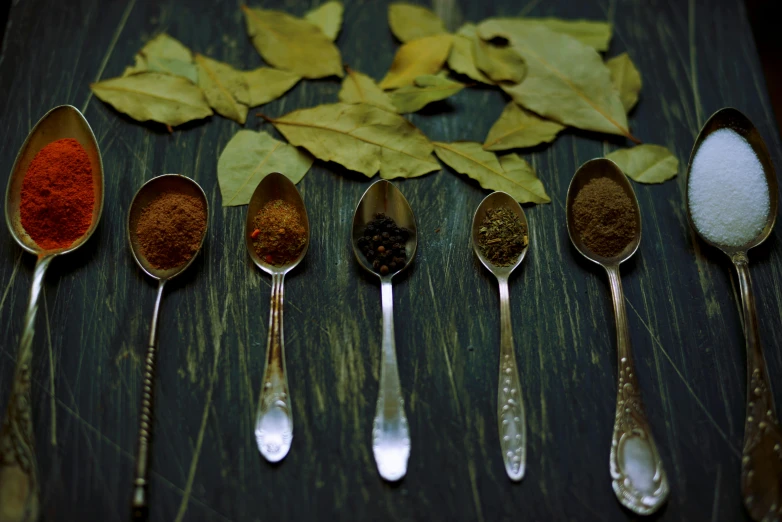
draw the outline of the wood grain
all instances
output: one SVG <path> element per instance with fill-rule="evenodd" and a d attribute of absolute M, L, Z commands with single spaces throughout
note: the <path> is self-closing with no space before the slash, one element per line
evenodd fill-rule
<path fill-rule="evenodd" d="M 304 262 L 286 281 L 285 325 L 288 367 L 296 430 L 290 455 L 277 467 L 259 457 L 251 429 L 263 365 L 271 280 L 252 266 L 243 246 L 244 207 L 223 208 L 215 175 L 217 155 L 240 126 L 220 116 L 167 133 L 163 127 L 134 123 L 90 95 L 89 82 L 119 75 L 148 37 L 165 30 L 196 51 L 247 70 L 263 64 L 245 34 L 238 2 L 172 0 L 123 2 L 30 0 L 13 5 L 0 56 L 0 186 L 6 182 L 17 151 L 36 120 L 54 105 L 69 103 L 83 109 L 100 142 L 106 175 L 106 209 L 96 234 L 83 249 L 55 261 L 49 272 L 34 345 L 34 422 L 45 520 L 127 520 L 143 356 L 156 287 L 133 264 L 123 226 L 132 195 L 147 178 L 174 171 L 193 177 L 205 188 L 213 214 L 204 254 L 167 292 L 163 302 L 151 490 L 153 520 L 626 520 L 610 486 L 608 459 L 615 400 L 615 337 L 606 277 L 571 248 L 564 225 L 564 200 L 570 178 L 581 163 L 625 144 L 619 139 L 568 130 L 552 145 L 528 154 L 553 202 L 527 208 L 532 248 L 510 285 L 517 354 L 529 425 L 527 475 L 520 485 L 507 480 L 499 452 L 495 413 L 500 311 L 495 283 L 474 258 L 469 245 L 470 218 L 486 191 L 450 169 L 398 184 L 418 216 L 421 244 L 413 267 L 396 283 L 396 340 L 413 448 L 407 478 L 393 487 L 378 478 L 370 450 L 371 423 L 378 382 L 381 315 L 379 286 L 356 265 L 348 243 L 351 212 L 371 180 L 319 161 L 300 185 L 312 226 L 312 245 Z M 660 186 L 636 185 L 645 231 L 639 253 L 622 269 L 631 332 L 645 404 L 671 484 L 671 500 L 658 520 L 746 520 L 738 490 L 745 398 L 745 357 L 735 281 L 726 258 L 697 240 L 687 227 L 683 175 Z M 742 2 L 637 0 L 437 1 L 433 4 L 451 29 L 496 14 L 608 19 L 616 25 L 609 57 L 627 50 L 644 77 L 644 89 L 630 123 L 634 136 L 669 147 L 685 166 L 695 136 L 709 114 L 726 105 L 740 108 L 759 127 L 777 165 L 782 165 L 780 142 Z M 5 406 L 34 259 L 22 253 L 3 226 L 0 235 L 0 403 Z M 433 141 L 483 140 L 507 101 L 499 91 L 475 87 L 410 117 Z M 385 2 L 348 2 L 338 45 L 351 68 L 381 79 L 390 65 L 397 45 L 387 27 Z M 773 383 L 782 375 L 782 250 L 776 235 L 751 255 L 761 330 Z M 337 99 L 338 81 L 306 81 L 262 110 L 271 117 Z M 263 2 L 301 15 L 317 2 Z M 270 125 L 251 119 L 245 127 L 277 133 Z"/>

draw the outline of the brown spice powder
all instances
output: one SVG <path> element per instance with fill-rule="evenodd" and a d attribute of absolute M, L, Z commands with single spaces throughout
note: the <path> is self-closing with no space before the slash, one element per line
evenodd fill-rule
<path fill-rule="evenodd" d="M 306 240 L 306 231 L 297 208 L 281 199 L 268 201 L 257 213 L 253 222 L 257 231 L 253 235 L 253 245 L 256 252 L 267 263 L 275 265 L 284 265 L 296 259 L 304 248 Z"/>
<path fill-rule="evenodd" d="M 614 257 L 621 253 L 627 245 L 631 243 L 637 233 L 637 220 L 633 203 L 620 185 L 608 178 L 595 178 L 584 185 L 575 198 L 572 209 L 575 228 L 582 238 L 584 245 L 595 254 L 605 257 Z"/>
<path fill-rule="evenodd" d="M 175 192 L 164 192 L 149 203 L 142 211 L 137 224 L 136 232 L 143 255 L 147 258 L 152 266 L 158 269 L 170 269 L 180 266 L 190 260 L 199 248 L 206 226 L 207 218 L 205 206 L 200 198 Z"/>

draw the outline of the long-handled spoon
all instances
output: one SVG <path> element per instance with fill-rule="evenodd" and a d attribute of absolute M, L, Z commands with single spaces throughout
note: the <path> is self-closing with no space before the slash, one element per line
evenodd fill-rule
<path fill-rule="evenodd" d="M 283 319 L 283 303 L 284 277 L 300 263 L 307 251 L 310 238 L 310 231 L 308 217 L 304 203 L 295 185 L 284 174 L 272 173 L 263 178 L 255 190 L 249 203 L 246 221 L 245 238 L 247 249 L 253 262 L 262 270 L 272 276 L 272 288 L 266 358 L 266 367 L 258 402 L 255 429 L 256 442 L 261 455 L 270 462 L 280 462 L 288 453 L 292 444 L 293 430 L 292 406 L 288 386 L 284 350 Z M 297 258 L 283 265 L 276 265 L 269 263 L 258 255 L 254 248 L 252 234 L 255 228 L 254 218 L 267 202 L 280 199 L 296 208 L 305 230 L 306 238 L 304 246 Z"/>
<path fill-rule="evenodd" d="M 85 243 L 97 227 L 102 213 L 104 188 L 102 160 L 96 140 L 88 123 L 79 110 L 64 104 L 53 109 L 43 116 L 29 134 L 18 154 L 7 186 L 5 213 L 6 221 L 12 236 L 24 250 L 37 256 L 23 330 L 18 350 L 11 392 L 0 436 L 0 522 L 37 521 L 39 510 L 38 500 L 39 490 L 36 466 L 30 392 L 32 349 L 35 321 L 45 273 L 55 256 L 72 252 Z M 20 213 L 21 193 L 24 175 L 36 154 L 49 143 L 64 138 L 76 139 L 86 151 L 91 164 L 95 197 L 91 225 L 85 234 L 66 249 L 44 250 L 29 237 L 22 227 Z"/>
<path fill-rule="evenodd" d="M 782 515 L 782 432 L 779 425 L 760 338 L 755 304 L 750 277 L 747 251 L 767 240 L 775 223 L 778 206 L 778 187 L 774 169 L 764 142 L 757 130 L 747 117 L 735 109 L 726 108 L 717 112 L 706 122 L 693 147 L 688 168 L 688 197 L 687 202 L 688 218 L 692 227 L 705 242 L 723 251 L 731 260 L 737 271 L 742 301 L 747 361 L 747 402 L 741 478 L 742 494 L 745 506 L 754 520 L 778 520 Z M 718 244 L 711 241 L 698 229 L 692 217 L 689 199 L 690 167 L 701 145 L 709 135 L 721 129 L 731 129 L 744 138 L 753 149 L 764 170 L 770 196 L 768 216 L 762 229 L 754 239 L 739 247 Z"/>
<path fill-rule="evenodd" d="M 389 181 L 379 180 L 369 187 L 362 197 L 354 213 L 352 228 L 351 242 L 356 259 L 363 268 L 380 278 L 383 316 L 383 332 L 379 392 L 372 432 L 372 447 L 379 474 L 387 481 L 399 481 L 406 473 L 410 450 L 410 435 L 405 412 L 397 364 L 394 333 L 392 278 L 406 268 L 414 258 L 417 246 L 417 229 L 413 211 L 402 193 Z M 358 239 L 362 237 L 366 226 L 379 213 L 383 213 L 394 220 L 399 227 L 404 227 L 410 232 L 405 247 L 408 254 L 406 262 L 395 270 L 382 275 L 375 271 L 358 246 Z"/>
<path fill-rule="evenodd" d="M 166 174 L 154 178 L 146 182 L 134 196 L 128 215 L 127 232 L 133 257 L 140 268 L 148 275 L 158 281 L 158 286 L 151 324 L 150 333 L 144 368 L 141 409 L 136 464 L 134 472 L 133 491 L 131 504 L 133 520 L 139 521 L 148 519 L 149 504 L 148 497 L 148 482 L 154 409 L 154 378 L 157 359 L 157 332 L 162 298 L 165 284 L 188 268 L 201 250 L 208 226 L 205 226 L 198 249 L 188 261 L 181 265 L 168 269 L 159 269 L 152 266 L 143 253 L 137 233 L 137 225 L 143 209 L 152 201 L 163 193 L 170 192 L 192 196 L 201 199 L 208 219 L 208 202 L 203 190 L 194 180 L 178 174 Z"/>
<path fill-rule="evenodd" d="M 498 424 L 501 448 L 507 474 L 511 480 L 519 481 L 524 477 L 526 458 L 526 423 L 523 400 L 514 350 L 510 308 L 508 280 L 511 274 L 522 262 L 530 245 L 525 246 L 515 263 L 509 266 L 498 266 L 492 263 L 482 253 L 478 243 L 480 230 L 488 210 L 492 209 L 505 208 L 516 214 L 526 228 L 526 217 L 521 207 L 511 196 L 504 192 L 494 192 L 486 197 L 477 208 L 472 221 L 472 245 L 475 253 L 483 265 L 496 277 L 499 284 L 501 325 L 499 378 L 498 383 Z"/>
<path fill-rule="evenodd" d="M 624 298 L 620 277 L 619 265 L 631 257 L 637 251 L 641 237 L 641 223 L 639 207 L 631 185 L 624 174 L 615 163 L 606 159 L 596 159 L 587 162 L 578 169 L 569 186 L 567 197 L 567 227 L 572 243 L 583 256 L 605 268 L 609 278 L 617 332 L 618 380 L 617 405 L 610 457 L 610 469 L 613 488 L 618 499 L 626 507 L 637 514 L 646 515 L 656 512 L 667 500 L 670 488 L 643 406 L 632 351 Z M 635 208 L 637 235 L 617 256 L 609 258 L 595 254 L 585 244 L 574 223 L 573 204 L 576 197 L 585 184 L 596 178 L 608 178 L 622 187 Z"/>

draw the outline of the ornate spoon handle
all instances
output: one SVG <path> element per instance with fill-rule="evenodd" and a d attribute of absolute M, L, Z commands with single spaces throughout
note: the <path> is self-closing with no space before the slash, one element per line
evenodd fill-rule
<path fill-rule="evenodd" d="M 261 454 L 268 462 L 279 462 L 288 454 L 292 441 L 293 419 L 285 366 L 283 324 L 283 308 L 284 274 L 273 274 L 272 279 L 272 289 L 265 373 L 259 399 L 255 431 L 257 445 Z"/>
<path fill-rule="evenodd" d="M 499 285 L 501 325 L 500 360 L 498 386 L 498 423 L 500 438 L 500 443 L 507 474 L 511 480 L 519 481 L 524 477 L 526 458 L 526 421 L 518 371 L 514 351 L 511 316 L 510 312 L 508 278 L 498 278 Z"/>
<path fill-rule="evenodd" d="M 625 306 L 618 265 L 605 267 L 608 273 L 612 296 L 617 330 L 618 376 L 617 406 L 610 457 L 610 469 L 613 488 L 618 499 L 626 507 L 637 514 L 648 515 L 658 510 L 666 501 L 670 490 L 666 475 L 652 435 L 642 402 L 633 359 Z"/>
<path fill-rule="evenodd" d="M 737 269 L 742 300 L 747 357 L 748 385 L 744 443 L 741 474 L 742 494 L 745 506 L 754 520 L 779 520 L 782 514 L 782 439 L 760 339 L 754 299 L 746 254 L 741 252 L 732 256 L 732 260 Z"/>
<path fill-rule="evenodd" d="M 149 342 L 145 361 L 142 388 L 142 399 L 138 439 L 135 475 L 133 483 L 133 493 L 131 503 L 132 520 L 140 522 L 147 520 L 149 511 L 148 490 L 148 482 L 152 435 L 152 425 L 154 417 L 154 380 L 157 352 L 157 331 L 165 280 L 159 280 L 151 324 Z"/>
<path fill-rule="evenodd" d="M 373 428 L 373 451 L 379 474 L 386 480 L 391 481 L 399 480 L 406 474 L 411 445 L 408 425 L 404 410 L 404 404 L 396 359 L 393 318 L 393 296 L 391 279 L 382 278 L 381 285 L 383 320 L 383 332 L 379 392 Z"/>
<path fill-rule="evenodd" d="M 45 272 L 54 256 L 38 257 L 34 271 L 29 300 L 24 322 L 24 327 L 18 351 L 11 392 L 4 421 L 0 435 L 0 522 L 33 522 L 38 519 L 39 509 L 39 488 L 37 475 L 31 405 L 31 375 L 32 345 L 36 315 L 42 290 Z"/>

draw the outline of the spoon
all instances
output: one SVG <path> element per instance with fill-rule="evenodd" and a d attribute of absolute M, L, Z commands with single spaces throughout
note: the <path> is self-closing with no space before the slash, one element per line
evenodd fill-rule
<path fill-rule="evenodd" d="M 478 244 L 480 230 L 488 210 L 501 208 L 505 208 L 517 215 L 529 233 L 526 217 L 520 205 L 506 192 L 494 192 L 483 199 L 475 212 L 472 224 L 472 246 L 476 255 L 483 265 L 496 277 L 499 284 L 501 324 L 500 349 L 500 364 L 498 384 L 498 423 L 501 448 L 507 474 L 512 481 L 519 481 L 524 477 L 526 458 L 526 423 L 523 400 L 514 350 L 509 295 L 508 280 L 511 274 L 522 263 L 530 244 L 524 247 L 515 263 L 509 266 L 496 266 L 484 256 Z"/>
<path fill-rule="evenodd" d="M 283 308 L 284 276 L 301 262 L 307 251 L 310 238 L 310 230 L 307 212 L 300 194 L 294 184 L 284 175 L 277 173 L 270 173 L 259 183 L 250 200 L 246 219 L 245 240 L 246 246 L 252 260 L 260 269 L 272 276 L 272 288 L 266 358 L 266 368 L 259 397 L 255 428 L 255 434 L 257 445 L 262 456 L 269 462 L 280 462 L 288 453 L 292 444 L 293 428 L 292 406 L 288 386 L 284 353 Z M 304 246 L 296 259 L 283 265 L 275 265 L 268 263 L 258 255 L 254 248 L 252 234 L 255 229 L 254 218 L 267 202 L 280 199 L 296 208 L 305 229 L 306 238 Z"/>
<path fill-rule="evenodd" d="M 5 213 L 6 222 L 13 238 L 24 250 L 37 256 L 23 330 L 17 354 L 15 370 L 5 418 L 0 435 L 0 522 L 36 521 L 39 513 L 39 487 L 36 466 L 30 392 L 32 349 L 35 321 L 45 273 L 55 256 L 72 252 L 84 244 L 95 231 L 102 215 L 104 188 L 102 160 L 96 139 L 87 121 L 78 109 L 69 105 L 54 107 L 39 120 L 26 139 L 17 156 L 7 185 Z M 91 225 L 84 235 L 66 249 L 46 250 L 38 246 L 23 229 L 21 222 L 20 208 L 23 179 L 30 164 L 38 152 L 51 142 L 66 138 L 76 139 L 87 153 L 92 169 L 94 192 L 94 204 Z"/>
<path fill-rule="evenodd" d="M 183 264 L 169 269 L 158 269 L 151 265 L 142 251 L 137 233 L 137 225 L 143 209 L 162 193 L 171 192 L 188 195 L 201 199 L 208 219 L 208 203 L 204 191 L 197 182 L 179 174 L 165 174 L 149 180 L 138 190 L 133 199 L 128 213 L 127 232 L 133 257 L 139 267 L 148 275 L 158 281 L 158 285 L 150 330 L 149 342 L 145 359 L 139 432 L 136 464 L 131 505 L 133 520 L 139 521 L 148 519 L 149 504 L 148 495 L 148 481 L 152 431 L 152 424 L 154 417 L 154 379 L 157 357 L 157 339 L 158 323 L 164 287 L 167 282 L 183 272 L 191 265 L 203 245 L 208 227 L 208 221 L 197 250 L 189 260 Z"/>
<path fill-rule="evenodd" d="M 737 270 L 741 294 L 747 361 L 747 404 L 741 478 L 742 495 L 746 508 L 754 520 L 777 520 L 782 514 L 782 436 L 779 425 L 760 338 L 754 298 L 749 271 L 747 251 L 765 241 L 772 231 L 776 218 L 778 206 L 778 188 L 774 169 L 764 141 L 750 120 L 734 108 L 724 108 L 714 114 L 705 124 L 694 144 L 688 167 L 687 211 L 690 225 L 705 242 L 723 251 L 731 260 Z M 744 138 L 752 148 L 763 168 L 768 186 L 770 199 L 769 212 L 764 227 L 754 239 L 739 247 L 717 244 L 707 239 L 696 226 L 692 218 L 689 200 L 690 167 L 703 141 L 713 132 L 726 128 L 734 131 Z"/>
<path fill-rule="evenodd" d="M 577 170 L 569 186 L 567 197 L 567 227 L 570 238 L 577 250 L 586 258 L 602 266 L 607 272 L 611 290 L 617 332 L 618 378 L 617 405 L 610 456 L 610 469 L 613 488 L 618 499 L 626 508 L 640 515 L 648 515 L 660 509 L 667 499 L 670 490 L 666 474 L 659 456 L 643 406 L 633 358 L 623 292 L 620 278 L 619 265 L 631 257 L 637 250 L 641 239 L 640 210 L 632 187 L 624 174 L 614 162 L 602 158 L 588 161 Z M 622 187 L 634 206 L 636 219 L 636 236 L 618 255 L 609 258 L 595 254 L 585 244 L 574 223 L 573 203 L 580 190 L 590 181 L 597 178 L 608 178 Z"/>
<path fill-rule="evenodd" d="M 417 228 L 413 211 L 402 193 L 392 183 L 380 179 L 368 188 L 359 202 L 353 216 L 351 242 L 356 259 L 363 268 L 380 278 L 383 316 L 383 328 L 380 383 L 372 434 L 373 453 L 379 473 L 386 481 L 397 481 L 405 476 L 410 452 L 410 435 L 405 412 L 397 364 L 394 333 L 392 279 L 409 265 L 415 255 L 417 247 Z M 394 220 L 399 227 L 406 228 L 410 233 L 405 245 L 408 254 L 406 262 L 395 270 L 382 275 L 375 271 L 358 246 L 358 239 L 362 237 L 366 226 L 379 213 L 383 213 Z"/>

